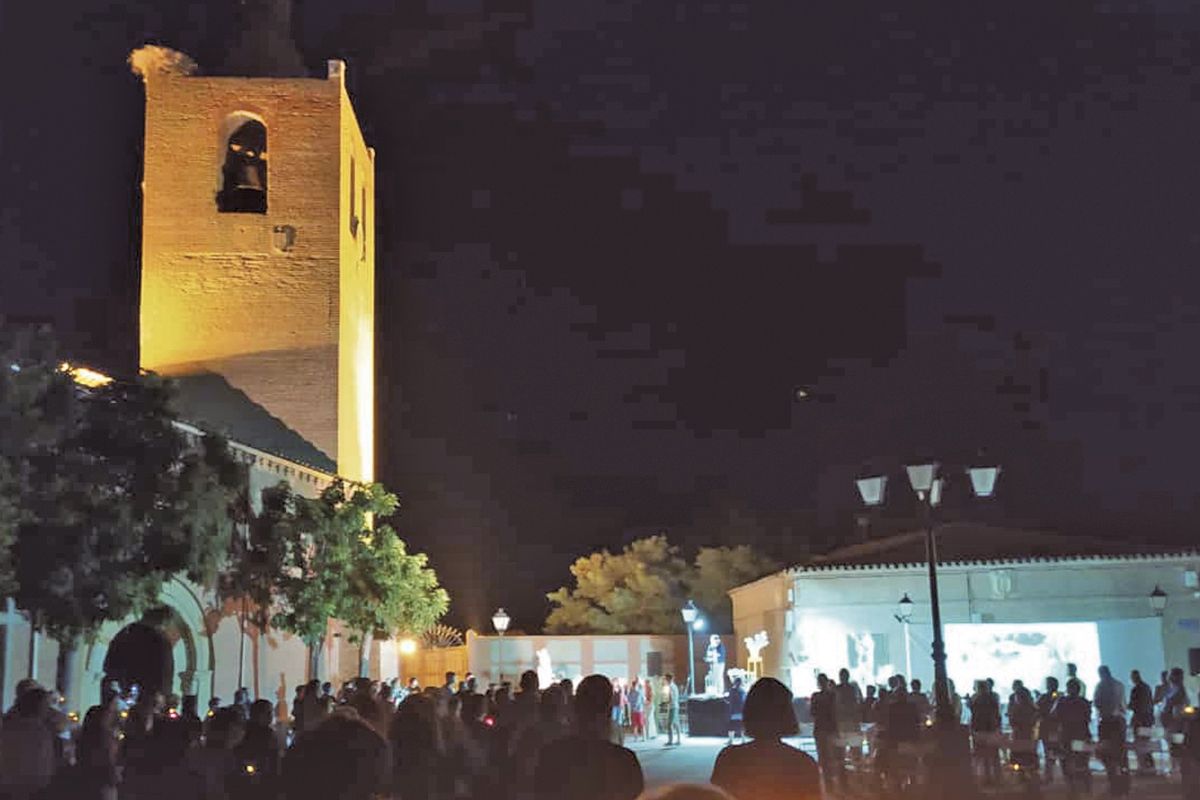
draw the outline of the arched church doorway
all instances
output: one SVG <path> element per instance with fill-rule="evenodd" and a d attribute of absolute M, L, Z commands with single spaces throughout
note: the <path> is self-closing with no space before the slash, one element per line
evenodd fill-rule
<path fill-rule="evenodd" d="M 116 634 L 109 645 L 103 664 L 104 674 L 119 681 L 124 688 L 136 682 L 141 686 L 143 694 L 159 691 L 166 693 L 171 692 L 174 663 L 171 645 L 165 633 L 158 627 L 140 621 L 128 625 Z"/>

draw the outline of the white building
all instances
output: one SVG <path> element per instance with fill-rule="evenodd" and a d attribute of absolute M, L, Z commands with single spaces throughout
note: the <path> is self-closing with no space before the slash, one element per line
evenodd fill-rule
<path fill-rule="evenodd" d="M 1200 551 L 1177 552 L 1052 534 L 950 524 L 939 529 L 939 589 L 950 676 L 960 694 L 969 693 L 973 680 L 992 677 L 1003 694 L 1017 677 L 1036 689 L 1047 676 L 1066 677 L 1065 663 L 1075 663 L 1086 686 L 1095 685 L 1097 667 L 1107 664 L 1123 682 L 1135 668 L 1153 685 L 1164 668 L 1183 667 L 1193 698 L 1200 687 Z M 833 676 L 845 666 L 862 685 L 884 683 L 891 674 L 906 674 L 932 687 L 930 592 L 922 531 L 844 547 L 731 591 L 737 640 L 766 629 L 773 645 L 763 652 L 764 674 L 782 678 L 799 697 L 814 692 L 818 672 Z M 897 605 L 906 594 L 912 601 L 910 622 L 904 625 Z M 1150 597 L 1158 586 L 1166 595 L 1165 607 L 1158 613 Z"/>

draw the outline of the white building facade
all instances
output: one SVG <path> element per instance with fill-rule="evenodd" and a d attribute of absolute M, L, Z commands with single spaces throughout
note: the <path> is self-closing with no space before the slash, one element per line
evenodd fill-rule
<path fill-rule="evenodd" d="M 1014 678 L 1035 689 L 1049 676 L 1066 678 L 1066 663 L 1075 663 L 1086 687 L 1095 685 L 1097 668 L 1104 663 L 1126 684 L 1134 668 L 1153 686 L 1164 668 L 1183 667 L 1192 698 L 1200 687 L 1200 552 L 948 560 L 939 565 L 940 606 L 948 655 L 948 672 L 959 694 L 968 694 L 974 680 L 992 678 L 1005 696 Z M 766 629 L 773 645 L 763 652 L 764 673 L 782 679 L 800 697 L 815 691 L 817 674 L 848 668 L 860 685 L 883 684 L 895 673 L 920 679 L 926 687 L 933 687 L 932 636 L 928 574 L 926 563 L 827 559 L 789 569 L 731 591 L 737 640 Z M 906 595 L 911 599 L 911 617 L 905 624 L 898 602 Z M 1150 596 L 1158 588 L 1167 596 L 1160 612 Z"/>

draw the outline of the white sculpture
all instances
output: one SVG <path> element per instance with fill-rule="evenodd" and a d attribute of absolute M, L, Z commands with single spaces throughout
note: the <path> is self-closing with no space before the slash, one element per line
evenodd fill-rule
<path fill-rule="evenodd" d="M 726 651 L 719 635 L 713 634 L 706 650 L 705 661 L 710 666 L 705 678 L 705 694 L 711 696 L 723 696 L 725 692 L 725 675 Z"/>
<path fill-rule="evenodd" d="M 765 647 L 769 645 L 769 638 L 766 630 L 762 630 L 751 636 L 745 637 L 744 642 L 749 654 L 749 661 L 754 662 L 761 662 L 761 652 Z"/>
<path fill-rule="evenodd" d="M 551 663 L 551 658 L 548 649 L 543 648 L 536 651 L 535 655 L 537 660 L 536 670 L 538 677 L 540 689 L 545 690 L 555 683 L 555 678 Z"/>
<path fill-rule="evenodd" d="M 743 640 L 748 652 L 748 658 L 746 668 L 746 672 L 751 676 L 747 683 L 751 683 L 762 675 L 763 670 L 761 652 L 769 643 L 769 637 L 764 629 L 748 637 Z"/>

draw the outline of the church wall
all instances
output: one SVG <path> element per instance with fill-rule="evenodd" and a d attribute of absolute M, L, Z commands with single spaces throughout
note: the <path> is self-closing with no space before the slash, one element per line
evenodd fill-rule
<path fill-rule="evenodd" d="M 183 77 L 154 74 L 147 81 L 145 144 L 141 342 L 143 367 L 170 375 L 205 370 L 217 372 L 331 456 L 337 458 L 337 386 L 330 378 L 338 369 L 340 237 L 338 207 L 340 171 L 340 125 L 343 88 L 340 73 L 329 80 Z M 218 213 L 215 201 L 224 156 L 226 119 L 235 111 L 260 116 L 267 129 L 268 213 Z M 281 225 L 295 229 L 294 246 L 284 252 L 276 230 Z"/>
<path fill-rule="evenodd" d="M 343 91 L 340 100 L 341 174 L 339 220 L 341 272 L 339 293 L 338 402 L 338 472 L 349 479 L 366 481 L 374 479 L 375 259 L 375 151 L 366 146 L 349 96 Z"/>

